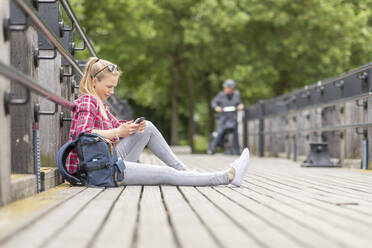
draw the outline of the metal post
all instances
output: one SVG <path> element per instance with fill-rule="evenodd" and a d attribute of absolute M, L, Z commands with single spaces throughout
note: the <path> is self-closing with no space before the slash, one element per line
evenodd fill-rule
<path fill-rule="evenodd" d="M 363 131 L 362 149 L 362 169 L 367 170 L 368 170 L 368 162 L 369 156 L 368 152 L 369 146 L 368 135 L 368 131 L 369 130 L 365 129 Z"/>
<path fill-rule="evenodd" d="M 296 139 L 296 135 L 293 135 L 292 139 L 293 143 L 292 141 L 293 147 L 293 160 L 296 161 L 297 161 L 297 146 Z"/>
<path fill-rule="evenodd" d="M 346 150 L 347 140 L 346 133 L 346 129 L 342 129 L 340 135 L 340 164 L 343 165 L 345 164 Z M 345 118 L 346 106 L 344 102 L 341 106 L 340 111 L 341 125 L 345 125 Z"/>
<path fill-rule="evenodd" d="M 248 110 L 244 109 L 243 124 L 243 144 L 244 148 L 247 147 L 248 147 L 248 124 L 247 111 Z"/>
<path fill-rule="evenodd" d="M 264 103 L 265 102 L 261 101 L 259 103 L 259 157 L 264 157 L 264 143 L 265 139 L 264 130 Z"/>
<path fill-rule="evenodd" d="M 41 184 L 40 165 L 40 135 L 39 124 L 38 122 L 34 122 L 33 125 L 33 137 L 34 155 L 34 160 L 35 172 L 37 180 L 37 193 L 40 193 L 41 191 Z"/>

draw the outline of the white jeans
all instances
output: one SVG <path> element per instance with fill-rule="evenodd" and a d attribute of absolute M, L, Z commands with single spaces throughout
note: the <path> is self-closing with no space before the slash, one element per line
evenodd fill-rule
<path fill-rule="evenodd" d="M 146 121 L 146 128 L 143 134 L 137 132 L 121 140 L 117 146 L 118 155 L 124 160 L 126 166 L 125 173 L 125 178 L 122 184 L 129 185 L 155 185 L 164 184 L 184 186 L 208 186 L 225 184 L 229 183 L 227 171 L 223 171 L 212 173 L 204 173 L 193 171 L 184 171 L 184 165 L 175 155 L 172 151 L 159 131 L 150 121 Z M 145 147 L 146 146 L 160 159 L 168 166 L 162 166 L 137 163 L 140 155 Z"/>

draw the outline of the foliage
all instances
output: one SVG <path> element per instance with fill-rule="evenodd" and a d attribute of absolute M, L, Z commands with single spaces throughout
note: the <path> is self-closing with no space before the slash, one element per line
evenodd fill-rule
<path fill-rule="evenodd" d="M 246 105 L 254 103 L 258 100 L 275 96 L 317 81 L 323 78 L 331 77 L 366 63 L 372 60 L 372 0 L 306 0 L 170 0 L 107 0 L 103 1 L 81 0 L 70 0 L 80 20 L 100 56 L 119 64 L 124 72 L 118 88 L 119 95 L 130 99 L 136 109 L 144 111 L 147 118 L 161 124 L 164 131 L 169 132 L 174 81 L 178 71 L 179 75 L 179 89 L 176 96 L 178 102 L 179 132 L 185 138 L 190 112 L 188 107 L 194 109 L 194 114 L 201 116 L 196 131 L 207 136 L 207 122 L 210 117 L 209 99 L 221 89 L 221 83 L 228 78 L 235 79 Z M 190 93 L 187 82 L 192 81 L 195 106 L 190 104 Z"/>

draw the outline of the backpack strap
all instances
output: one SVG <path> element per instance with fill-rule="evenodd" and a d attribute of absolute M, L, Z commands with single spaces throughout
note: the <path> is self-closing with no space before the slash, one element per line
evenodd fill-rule
<path fill-rule="evenodd" d="M 75 149 L 77 153 L 79 160 L 78 168 L 77 172 L 79 176 L 80 174 L 81 173 L 85 173 L 87 172 L 82 149 L 82 145 L 87 145 L 97 143 L 99 140 L 100 135 L 93 133 L 80 132 L 82 133 L 79 133 L 78 137 L 75 141 Z M 83 142 L 79 139 L 83 136 L 85 136 L 93 138 L 92 140 Z"/>
<path fill-rule="evenodd" d="M 111 167 L 110 166 L 110 163 L 104 163 L 100 164 L 93 166 L 92 165 L 88 167 L 84 166 L 84 170 L 87 172 L 89 172 L 102 169 L 107 168 Z"/>
<path fill-rule="evenodd" d="M 57 161 L 58 169 L 61 174 L 65 180 L 66 180 L 73 185 L 85 185 L 85 180 L 83 180 L 72 175 L 67 171 L 66 166 L 65 167 L 67 157 L 71 150 L 75 148 L 76 142 L 79 140 L 77 139 L 70 141 L 63 145 L 58 152 L 57 157 Z"/>

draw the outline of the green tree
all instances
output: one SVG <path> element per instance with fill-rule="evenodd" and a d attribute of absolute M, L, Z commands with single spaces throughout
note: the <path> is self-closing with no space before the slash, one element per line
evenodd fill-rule
<path fill-rule="evenodd" d="M 118 63 L 124 72 L 118 88 L 119 96 L 130 99 L 136 110 L 144 112 L 147 118 L 156 122 L 173 144 L 186 139 L 193 148 L 193 135 L 195 131 L 194 116 L 199 115 L 198 132 L 207 135 L 213 128 L 213 111 L 209 106 L 210 100 L 221 88 L 221 83 L 228 78 L 235 79 L 246 105 L 254 103 L 258 100 L 276 96 L 322 79 L 337 75 L 372 60 L 372 25 L 371 0 L 310 0 L 306 1 L 292 0 L 172 0 L 157 1 L 153 0 L 110 0 L 102 1 L 72 0 L 73 6 L 100 56 Z"/>

